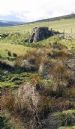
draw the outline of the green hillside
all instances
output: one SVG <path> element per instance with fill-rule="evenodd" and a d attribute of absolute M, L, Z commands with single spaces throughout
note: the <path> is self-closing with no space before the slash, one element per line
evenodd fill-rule
<path fill-rule="evenodd" d="M 75 18 L 71 18 L 69 19 L 63 19 L 51 21 L 42 21 L 15 26 L 7 27 L 0 27 L 0 129 L 75 129 L 75 34 Z M 27 40 L 32 33 L 32 29 L 36 27 L 48 27 L 53 30 L 61 32 L 58 34 L 59 35 L 54 35 L 47 38 L 38 42 L 34 42 L 30 43 Z M 66 34 L 67 33 L 70 35 L 66 36 Z M 60 34 L 63 32 L 65 33 Z"/>
<path fill-rule="evenodd" d="M 56 30 L 64 32 L 62 31 L 66 30 L 64 31 L 70 33 L 72 28 L 73 32 L 75 32 L 75 18 L 71 18 L 73 19 L 62 19 L 54 21 L 44 22 L 37 22 L 23 25 L 11 27 L 0 27 L 0 32 L 18 32 L 22 33 L 31 32 L 32 28 L 38 26 L 48 26 L 50 28 L 56 29 Z"/>

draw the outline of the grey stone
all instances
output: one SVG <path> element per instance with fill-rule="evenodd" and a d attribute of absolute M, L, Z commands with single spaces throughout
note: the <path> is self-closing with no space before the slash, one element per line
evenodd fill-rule
<path fill-rule="evenodd" d="M 37 27 L 33 28 L 33 30 L 31 36 L 30 36 L 28 41 L 30 42 L 28 43 L 36 42 L 40 41 L 49 37 L 59 33 L 60 32 L 56 32 L 51 29 L 50 31 L 48 28 L 49 27 Z"/>
<path fill-rule="evenodd" d="M 66 63 L 68 67 L 69 68 L 73 71 L 75 71 L 75 58 L 71 58 L 73 59 L 68 60 Z"/>

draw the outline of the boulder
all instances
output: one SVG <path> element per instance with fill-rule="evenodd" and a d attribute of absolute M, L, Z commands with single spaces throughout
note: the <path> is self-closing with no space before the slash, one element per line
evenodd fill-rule
<path fill-rule="evenodd" d="M 36 71 L 37 69 L 36 65 L 34 64 L 34 60 L 25 59 L 21 61 L 19 67 L 21 70 L 28 71 Z"/>
<path fill-rule="evenodd" d="M 75 71 L 75 58 L 71 58 L 73 59 L 69 59 L 66 63 L 68 67 L 69 68 L 73 71 Z"/>
<path fill-rule="evenodd" d="M 37 27 L 33 28 L 33 30 L 31 36 L 30 36 L 28 41 L 30 42 L 28 43 L 36 42 L 40 41 L 49 37 L 59 33 L 60 32 L 56 32 L 51 29 L 50 31 L 48 28 L 49 27 Z"/>

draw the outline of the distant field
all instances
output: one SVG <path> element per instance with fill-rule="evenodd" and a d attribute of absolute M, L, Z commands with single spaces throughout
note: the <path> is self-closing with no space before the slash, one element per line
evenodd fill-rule
<path fill-rule="evenodd" d="M 68 33 L 71 33 L 71 30 L 74 34 L 75 32 L 75 18 L 71 18 L 73 19 L 65 19 L 53 21 L 45 22 L 37 22 L 28 24 L 22 25 L 11 27 L 0 27 L 0 33 L 4 32 L 2 33 L 7 32 L 17 32 L 24 33 L 31 32 L 32 28 L 36 27 L 37 26 L 49 26 L 47 27 L 52 28 L 58 31 L 64 32 L 62 31 L 64 31 Z"/>
<path fill-rule="evenodd" d="M 45 22 L 38 22 L 22 25 L 17 26 L 5 27 L 0 27 L 0 33 L 6 33 L 4 32 L 8 33 L 7 32 L 11 33 L 8 37 L 1 39 L 0 40 L 0 52 L 1 56 L 5 57 L 3 56 L 7 55 L 7 51 L 10 51 L 12 53 L 16 53 L 18 55 L 22 55 L 26 53 L 27 51 L 28 50 L 32 48 L 33 47 L 41 47 L 41 46 L 45 47 L 49 47 L 49 42 L 53 41 L 52 40 L 52 38 L 49 38 L 40 42 L 36 44 L 37 43 L 33 44 L 28 44 L 29 47 L 25 47 L 27 46 L 24 41 L 27 37 L 34 27 L 39 26 L 48 26 L 49 28 L 53 28 L 53 29 L 61 32 L 65 31 L 67 33 L 75 33 L 75 18 L 71 18 L 73 19 L 65 19 L 53 21 Z M 65 42 L 59 41 L 62 43 L 66 45 L 70 48 L 73 48 L 75 51 L 75 39 L 74 41 L 70 42 L 72 41 L 63 41 Z M 20 35 L 17 34 L 20 33 Z M 15 33 L 16 32 L 18 33 Z"/>
<path fill-rule="evenodd" d="M 37 26 L 37 27 L 40 26 L 46 26 L 50 28 L 54 28 L 53 29 L 61 32 L 65 31 L 67 33 L 75 33 L 75 18 L 70 18 L 72 19 L 65 19 L 53 21 L 45 22 L 38 22 L 22 25 L 17 26 L 5 27 L 0 27 L 0 33 L 4 33 L 7 32 L 5 33 L 9 32 L 10 33 L 8 37 L 1 39 L 0 40 L 0 52 L 1 56 L 5 57 L 3 56 L 7 55 L 7 51 L 10 51 L 12 53 L 16 53 L 18 55 L 23 55 L 29 50 L 33 47 L 49 47 L 49 42 L 53 41 L 52 40 L 52 38 L 49 38 L 40 42 L 32 44 L 30 44 L 26 45 L 24 41 L 32 30 L 33 28 Z M 75 40 L 71 42 L 72 41 L 67 41 L 65 40 L 64 42 L 60 41 L 62 43 L 66 45 L 70 48 L 73 48 L 75 51 Z M 20 33 L 20 35 L 17 34 Z M 26 47 L 27 46 L 29 47 Z"/>

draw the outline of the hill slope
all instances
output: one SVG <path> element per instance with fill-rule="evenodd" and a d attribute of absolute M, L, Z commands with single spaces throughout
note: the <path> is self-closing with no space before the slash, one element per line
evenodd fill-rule
<path fill-rule="evenodd" d="M 5 27 L 0 27 L 0 32 L 4 33 L 7 32 L 15 32 L 26 33 L 31 32 L 33 28 L 37 26 L 38 27 L 43 26 L 51 28 L 55 30 L 63 32 L 64 31 L 68 33 L 71 33 L 71 29 L 74 34 L 75 32 L 75 15 L 66 15 L 68 16 L 64 16 L 61 18 L 62 17 L 57 18 L 54 19 L 56 20 L 50 19 L 46 19 L 41 21 L 30 23 L 23 24 L 21 25 Z M 60 18 L 60 20 L 58 19 Z"/>
<path fill-rule="evenodd" d="M 36 42 L 29 44 L 26 40 L 33 28 L 37 26 L 47 26 L 52 29 L 62 31 L 65 29 L 65 33 L 66 32 L 70 33 L 75 32 L 75 19 L 73 16 L 73 18 L 50 21 L 45 22 L 45 21 L 40 22 L 30 23 L 22 25 L 6 27 L 0 27 L 0 34 L 2 35 L 0 38 L 0 128 L 2 129 L 6 128 L 13 129 L 75 129 L 75 39 L 66 39 L 65 36 L 63 37 L 59 35 L 52 37 L 50 37 L 46 39 L 36 43 Z"/>
<path fill-rule="evenodd" d="M 35 21 L 38 22 L 42 22 L 45 21 L 43 22 L 52 21 L 65 19 L 70 19 L 75 18 L 75 14 L 68 14 L 70 15 L 65 15 L 57 17 L 50 18 L 41 20 Z"/>
<path fill-rule="evenodd" d="M 17 22 L 9 21 L 0 20 L 0 26 L 3 26 L 1 27 L 6 26 L 12 26 L 22 24 L 21 22 Z"/>

